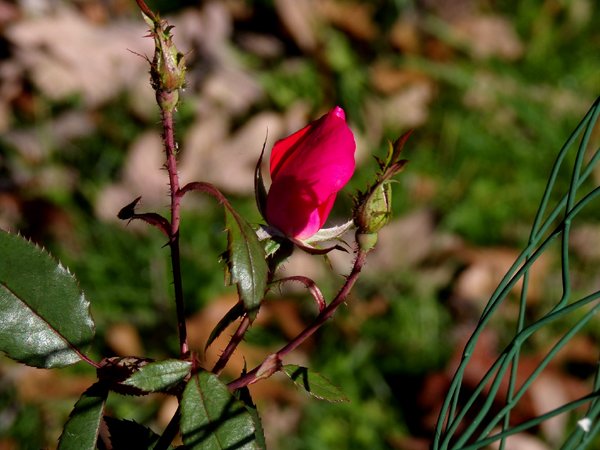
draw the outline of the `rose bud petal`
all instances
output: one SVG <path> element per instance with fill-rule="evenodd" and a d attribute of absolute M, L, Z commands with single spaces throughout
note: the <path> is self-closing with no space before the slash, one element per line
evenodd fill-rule
<path fill-rule="evenodd" d="M 330 112 L 291 135 L 275 143 L 270 158 L 270 171 L 272 183 L 266 200 L 266 219 L 268 223 L 281 231 L 287 236 L 299 239 L 307 239 L 323 227 L 332 208 L 337 194 L 351 178 L 355 168 L 354 154 L 356 146 L 353 134 L 345 120 L 345 114 L 342 108 L 336 106 Z"/>

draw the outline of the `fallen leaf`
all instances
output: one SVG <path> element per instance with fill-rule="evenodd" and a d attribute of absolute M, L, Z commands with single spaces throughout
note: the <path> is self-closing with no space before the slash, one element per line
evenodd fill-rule
<path fill-rule="evenodd" d="M 484 59 L 492 57 L 497 57 L 509 61 L 513 61 L 518 59 L 524 54 L 524 47 L 517 34 L 512 23 L 508 19 L 498 15 L 470 15 L 464 17 L 452 24 L 454 30 L 459 41 L 468 48 L 472 56 L 476 59 Z"/>
<path fill-rule="evenodd" d="M 129 323 L 117 323 L 112 325 L 106 330 L 105 339 L 108 346 L 114 351 L 117 356 L 139 356 L 144 354 L 142 343 L 137 329 Z"/>
<path fill-rule="evenodd" d="M 299 47 L 306 51 L 311 52 L 317 49 L 319 45 L 319 40 L 317 34 L 318 26 L 321 20 L 314 0 L 275 0 L 274 4 L 277 13 L 283 25 Z"/>
<path fill-rule="evenodd" d="M 93 25 L 82 16 L 63 4 L 53 10 L 51 14 L 27 19 L 14 23 L 7 31 L 7 36 L 16 48 L 14 55 L 17 60 L 28 72 L 37 88 L 49 98 L 60 101 L 74 95 L 80 95 L 87 106 L 96 106 L 113 98 L 140 76 L 147 77 L 147 63 L 143 58 L 134 58 L 127 48 L 142 54 L 149 54 L 152 49 L 152 40 L 139 38 L 144 35 L 144 26 L 140 23 L 113 23 L 102 27 Z"/>
<path fill-rule="evenodd" d="M 362 2 L 361 3 L 353 1 L 322 0 L 316 4 L 322 17 L 351 36 L 360 40 L 369 41 L 373 40 L 377 36 L 378 28 L 373 19 L 373 9 L 372 5 Z"/>

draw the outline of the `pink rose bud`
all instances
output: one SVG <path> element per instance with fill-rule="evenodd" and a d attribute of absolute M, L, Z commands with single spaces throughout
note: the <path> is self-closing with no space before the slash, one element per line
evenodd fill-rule
<path fill-rule="evenodd" d="M 345 120 L 345 114 L 342 108 L 336 106 L 330 112 L 291 135 L 275 143 L 270 158 L 270 171 L 272 183 L 266 200 L 266 221 L 289 237 L 301 239 L 309 238 L 322 228 L 333 206 L 337 194 L 351 178 L 355 168 L 354 154 L 356 145 L 353 134 Z"/>

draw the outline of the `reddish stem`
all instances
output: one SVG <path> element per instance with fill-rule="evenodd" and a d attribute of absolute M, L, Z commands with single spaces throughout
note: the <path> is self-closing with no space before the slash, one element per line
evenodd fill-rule
<path fill-rule="evenodd" d="M 176 150 L 176 144 L 174 134 L 174 129 L 173 110 L 162 109 L 161 114 L 163 129 L 163 136 L 166 155 L 166 166 L 169 176 L 171 207 L 170 234 L 169 245 L 171 252 L 171 258 L 178 328 L 181 358 L 188 357 L 189 350 L 187 342 L 187 333 L 185 319 L 185 315 L 180 260 L 179 236 L 180 214 L 181 197 L 179 194 L 179 181 L 177 169 Z"/>
<path fill-rule="evenodd" d="M 327 307 L 326 303 L 322 293 L 316 284 L 313 280 L 307 277 L 303 276 L 292 276 L 276 280 L 271 285 L 276 285 L 294 281 L 302 283 L 309 291 L 313 297 L 316 303 L 320 313 Z"/>
<path fill-rule="evenodd" d="M 94 361 L 86 355 L 83 353 L 77 348 L 71 345 L 71 349 L 84 361 L 92 366 L 97 369 L 100 367 L 100 364 Z"/>
<path fill-rule="evenodd" d="M 314 321 L 291 341 L 277 352 L 269 356 L 265 362 L 241 377 L 229 383 L 228 386 L 231 391 L 235 390 L 253 383 L 260 379 L 271 375 L 279 369 L 279 365 L 273 363 L 273 360 L 280 361 L 286 355 L 295 349 L 311 336 L 328 320 L 332 317 L 339 306 L 345 302 L 361 271 L 366 261 L 367 251 L 359 250 L 352 269 L 344 284 L 334 299 L 317 317 Z M 270 366 L 265 371 L 262 364 L 268 364 Z M 258 375 L 262 367 L 264 374 Z"/>
<path fill-rule="evenodd" d="M 146 15 L 152 20 L 156 22 L 156 16 L 153 12 L 146 4 L 143 0 L 136 0 L 136 2 L 141 11 Z"/>
<path fill-rule="evenodd" d="M 217 375 L 219 375 L 226 365 L 235 350 L 243 338 L 251 323 L 250 318 L 246 315 L 242 320 L 238 328 L 234 334 L 231 338 L 229 343 L 222 353 L 219 359 L 211 371 Z"/>

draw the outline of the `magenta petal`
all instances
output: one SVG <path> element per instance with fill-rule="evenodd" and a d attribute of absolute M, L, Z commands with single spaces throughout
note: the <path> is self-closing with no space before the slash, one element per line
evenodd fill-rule
<path fill-rule="evenodd" d="M 275 143 L 271 152 L 270 163 L 270 169 L 271 177 L 276 177 L 279 170 L 285 163 L 286 159 L 293 153 L 289 150 L 311 129 L 313 125 L 312 123 L 289 136 L 280 140 Z"/>
<path fill-rule="evenodd" d="M 354 153 L 355 143 L 353 135 L 346 123 L 344 111 L 337 106 L 328 113 L 292 135 L 277 142 L 273 149 L 271 157 L 271 173 L 272 183 L 267 199 L 266 215 L 267 221 L 290 237 L 307 238 L 317 232 L 324 224 L 332 208 L 337 194 L 350 179 L 355 169 Z"/>

